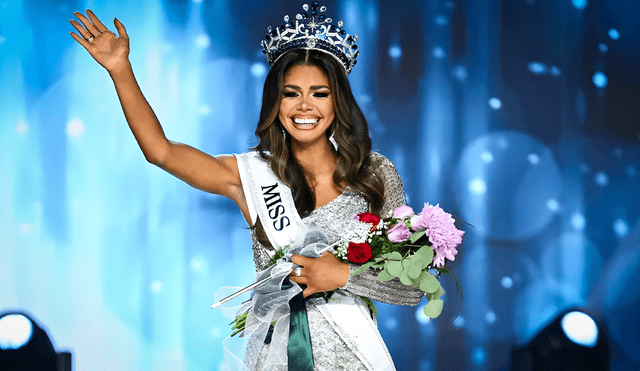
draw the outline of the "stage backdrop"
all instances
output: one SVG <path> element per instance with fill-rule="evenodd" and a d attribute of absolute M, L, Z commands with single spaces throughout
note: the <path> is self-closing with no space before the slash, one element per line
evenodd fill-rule
<path fill-rule="evenodd" d="M 568 308 L 579 307 L 589 312 L 609 338 L 613 370 L 640 368 L 640 168 L 639 1 L 552 0 L 468 1 L 345 0 L 323 2 L 334 22 L 342 20 L 348 32 L 359 35 L 360 60 L 349 78 L 358 102 L 368 118 L 375 149 L 393 160 L 402 176 L 410 205 L 420 211 L 424 202 L 439 204 L 459 219 L 469 222 L 459 256 L 451 265 L 464 291 L 461 300 L 450 277 L 443 277 L 445 308 L 440 318 L 429 322 L 418 307 L 379 305 L 378 325 L 400 370 L 509 370 L 511 349 L 525 345 L 554 318 Z M 72 349 L 76 370 L 224 370 L 221 342 L 229 333 L 228 320 L 210 307 L 219 286 L 250 284 L 254 269 L 247 225 L 231 201 L 195 190 L 145 161 L 127 127 L 108 74 L 70 37 L 72 12 L 91 8 L 112 31 L 115 16 L 126 26 L 131 39 L 131 61 L 139 82 L 170 139 L 194 146 L 210 154 L 239 153 L 256 144 L 254 136 L 267 66 L 260 44 L 268 25 L 276 26 L 302 10 L 302 1 L 193 0 L 89 1 L 16 0 L 0 2 L 0 311 L 27 310 L 47 331 L 57 349 Z"/>

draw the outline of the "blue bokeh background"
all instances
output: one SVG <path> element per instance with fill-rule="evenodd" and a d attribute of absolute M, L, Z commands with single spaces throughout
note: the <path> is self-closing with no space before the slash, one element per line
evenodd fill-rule
<path fill-rule="evenodd" d="M 334 20 L 342 20 L 348 32 L 357 34 L 361 57 L 349 79 L 357 99 L 369 120 L 375 149 L 394 161 L 403 179 L 410 205 L 419 210 L 423 202 L 437 203 L 458 218 L 471 223 L 453 268 L 465 292 L 461 301 L 450 278 L 443 277 L 445 308 L 439 319 L 429 322 L 418 307 L 380 306 L 379 327 L 400 370 L 509 370 L 511 348 L 524 345 L 561 312 L 576 305 L 590 312 L 610 337 L 613 370 L 640 369 L 640 148 L 640 27 L 640 3 L 636 1 L 555 0 L 469 1 L 344 0 L 323 2 Z M 171 140 L 185 142 L 211 154 L 242 152 L 256 143 L 253 137 L 267 66 L 259 44 L 268 25 L 281 25 L 283 15 L 302 11 L 298 1 L 261 2 L 244 0 L 85 1 L 0 0 L 0 312 L 24 308 L 46 327 L 56 347 L 72 349 L 76 370 L 223 370 L 221 340 L 229 334 L 228 320 L 210 308 L 216 288 L 228 285 L 242 286 L 252 282 L 254 269 L 246 223 L 231 201 L 196 190 L 146 162 L 128 129 L 108 74 L 69 36 L 72 11 L 90 8 L 111 28 L 115 15 L 126 26 L 131 39 L 131 60 L 141 86 Z"/>

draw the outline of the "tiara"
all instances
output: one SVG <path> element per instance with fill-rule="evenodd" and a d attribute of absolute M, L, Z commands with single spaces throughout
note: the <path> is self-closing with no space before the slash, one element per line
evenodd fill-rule
<path fill-rule="evenodd" d="M 312 1 L 310 8 L 307 3 L 302 6 L 304 12 L 296 15 L 295 23 L 291 23 L 288 14 L 284 18 L 285 24 L 273 29 L 270 25 L 267 29 L 268 33 L 262 42 L 263 50 L 271 67 L 286 51 L 299 48 L 319 50 L 331 54 L 344 66 L 347 74 L 352 70 L 359 52 L 355 43 L 357 35 L 350 36 L 342 29 L 343 25 L 342 21 L 337 22 L 337 26 L 332 23 L 332 19 L 327 17 L 323 14 L 326 10 L 326 6 L 320 6 L 317 1 Z"/>

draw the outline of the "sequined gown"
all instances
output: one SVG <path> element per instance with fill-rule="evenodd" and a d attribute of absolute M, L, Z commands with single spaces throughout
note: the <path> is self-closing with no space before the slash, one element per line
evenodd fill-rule
<path fill-rule="evenodd" d="M 306 299 L 306 304 L 312 345 L 315 370 L 322 371 L 344 370 L 363 371 L 369 370 L 338 335 L 316 307 L 325 303 L 324 298 Z M 368 204 L 362 195 L 347 188 L 340 196 L 323 206 L 315 210 L 308 216 L 302 219 L 303 224 L 309 225 L 313 222 L 325 230 L 331 243 L 348 234 L 348 224 L 353 225 L 353 216 L 368 210 Z M 381 302 L 400 305 L 417 305 L 422 295 L 421 291 L 401 285 L 398 279 L 383 283 L 377 280 L 377 271 L 369 270 L 349 279 L 343 290 L 354 296 L 365 296 Z M 381 176 L 385 186 L 381 217 L 390 217 L 394 208 L 405 204 L 405 197 L 402 184 L 394 166 L 386 157 L 374 152 L 372 156 L 372 168 L 377 176 Z M 270 257 L 268 250 L 258 241 L 252 228 L 254 261 L 258 272 L 267 268 Z M 265 368 L 259 358 L 257 370 L 286 370 L 282 367 Z"/>

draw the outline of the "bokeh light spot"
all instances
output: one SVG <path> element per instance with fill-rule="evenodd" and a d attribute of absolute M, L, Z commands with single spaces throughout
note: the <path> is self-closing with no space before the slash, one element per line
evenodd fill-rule
<path fill-rule="evenodd" d="M 395 316 L 392 316 L 387 319 L 386 320 L 384 323 L 385 328 L 389 330 L 393 330 L 397 329 L 398 325 L 398 321 Z"/>
<path fill-rule="evenodd" d="M 15 128 L 17 134 L 19 135 L 23 135 L 27 133 L 28 131 L 28 126 L 24 120 L 19 120 Z"/>
<path fill-rule="evenodd" d="M 433 56 L 439 59 L 441 59 L 445 57 L 445 53 L 444 49 L 441 46 L 437 46 L 433 49 L 433 53 L 432 51 Z"/>
<path fill-rule="evenodd" d="M 204 34 L 203 35 L 199 35 L 195 40 L 195 45 L 198 47 L 203 49 L 209 47 L 211 43 L 211 40 L 209 36 Z"/>
<path fill-rule="evenodd" d="M 474 363 L 479 364 L 483 364 L 486 360 L 486 351 L 481 347 L 477 347 L 473 349 L 472 354 L 472 359 Z"/>
<path fill-rule="evenodd" d="M 613 28 L 611 28 L 608 32 L 609 37 L 613 40 L 618 40 L 620 37 L 619 31 L 617 29 Z"/>
<path fill-rule="evenodd" d="M 603 43 L 600 43 L 598 46 L 599 50 L 603 53 L 609 52 L 608 51 L 609 49 L 607 45 Z"/>
<path fill-rule="evenodd" d="M 617 218 L 613 223 L 613 229 L 616 235 L 620 238 L 624 237 L 628 234 L 629 230 L 629 226 L 626 220 L 621 218 Z"/>
<path fill-rule="evenodd" d="M 453 320 L 452 325 L 456 328 L 460 328 L 464 327 L 465 323 L 465 318 L 461 315 L 459 315 Z"/>
<path fill-rule="evenodd" d="M 493 154 L 489 151 L 483 151 L 481 155 L 481 158 L 483 162 L 487 163 L 491 163 L 493 160 Z"/>
<path fill-rule="evenodd" d="M 401 47 L 398 45 L 393 45 L 389 48 L 388 52 L 389 56 L 394 59 L 397 59 L 401 57 L 403 53 Z"/>
<path fill-rule="evenodd" d="M 623 150 L 620 148 L 616 148 L 612 150 L 612 155 L 617 158 L 622 158 L 623 154 Z"/>
<path fill-rule="evenodd" d="M 468 76 L 468 72 L 466 68 L 462 65 L 458 65 L 453 68 L 453 73 L 454 77 L 460 81 L 464 81 L 466 80 Z"/>
<path fill-rule="evenodd" d="M 267 70 L 265 64 L 256 62 L 251 67 L 251 73 L 253 76 L 258 78 L 264 76 Z"/>
<path fill-rule="evenodd" d="M 497 319 L 497 315 L 492 311 L 488 311 L 485 315 L 485 321 L 490 324 L 494 324 Z"/>
<path fill-rule="evenodd" d="M 195 257 L 191 259 L 190 264 L 192 271 L 197 272 L 201 272 L 206 271 L 207 267 L 207 265 L 206 261 L 202 258 L 199 257 Z"/>
<path fill-rule="evenodd" d="M 575 8 L 579 9 L 583 9 L 585 8 L 587 4 L 587 0 L 572 0 L 572 3 Z"/>
<path fill-rule="evenodd" d="M 163 286 L 162 282 L 155 280 L 157 281 L 153 281 L 150 286 L 151 291 L 155 293 L 159 293 L 162 290 Z"/>
<path fill-rule="evenodd" d="M 530 153 L 527 157 L 527 161 L 528 160 L 530 164 L 535 165 L 539 164 L 540 160 L 540 156 L 534 153 Z"/>
<path fill-rule="evenodd" d="M 429 324 L 431 323 L 431 319 L 424 314 L 424 307 L 427 305 L 426 304 L 418 306 L 415 312 L 415 316 L 417 321 L 422 324 Z"/>
<path fill-rule="evenodd" d="M 477 178 L 472 180 L 471 180 L 469 184 L 469 189 L 471 193 L 478 195 L 484 194 L 486 191 L 486 184 L 483 179 Z"/>
<path fill-rule="evenodd" d="M 599 88 L 603 88 L 607 86 L 608 80 L 604 73 L 600 72 L 596 72 L 593 76 L 592 80 L 595 86 Z"/>
<path fill-rule="evenodd" d="M 66 129 L 67 135 L 73 139 L 77 139 L 83 136 L 85 132 L 85 126 L 82 120 L 78 119 L 73 119 L 67 124 Z"/>
<path fill-rule="evenodd" d="M 492 109 L 497 110 L 501 108 L 502 107 L 502 103 L 500 99 L 493 97 L 489 99 L 489 104 Z"/>
<path fill-rule="evenodd" d="M 542 74 L 546 72 L 547 70 L 547 68 L 545 64 L 538 62 L 531 62 L 530 64 L 529 62 L 528 68 L 532 73 L 537 74 Z"/>
<path fill-rule="evenodd" d="M 508 289 L 512 287 L 513 285 L 513 280 L 512 278 L 508 276 L 504 276 L 501 280 L 501 286 L 506 289 Z"/>
<path fill-rule="evenodd" d="M 551 211 L 555 212 L 559 210 L 559 204 L 557 200 L 553 199 L 549 199 L 546 204 L 547 208 Z"/>
<path fill-rule="evenodd" d="M 594 176 L 594 180 L 596 184 L 602 187 L 607 186 L 609 182 L 609 178 L 607 174 L 603 172 L 597 172 Z"/>
<path fill-rule="evenodd" d="M 585 228 L 586 224 L 586 220 L 582 213 L 576 212 L 571 217 L 571 223 L 573 227 L 577 230 L 582 230 Z"/>
<path fill-rule="evenodd" d="M 449 19 L 446 16 L 442 15 L 438 15 L 435 19 L 436 24 L 440 26 L 444 26 L 448 24 L 449 23 Z"/>
<path fill-rule="evenodd" d="M 211 109 L 209 105 L 205 104 L 201 104 L 198 111 L 201 115 L 206 116 L 210 114 L 211 113 Z"/>
<path fill-rule="evenodd" d="M 32 229 L 33 229 L 32 224 L 28 223 L 24 223 L 20 225 L 19 229 L 21 234 L 27 234 L 31 233 Z"/>

